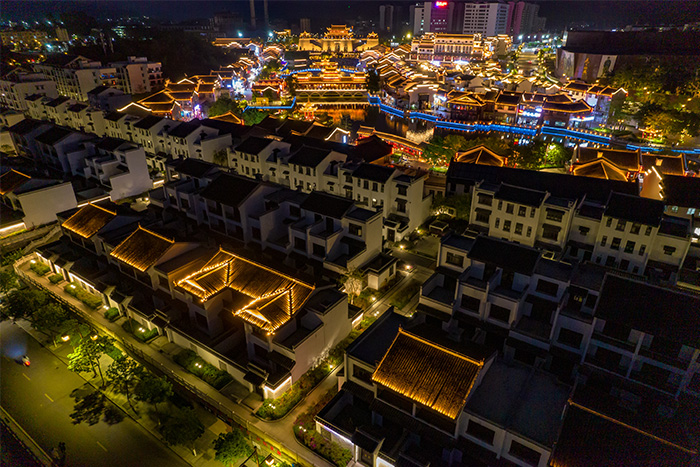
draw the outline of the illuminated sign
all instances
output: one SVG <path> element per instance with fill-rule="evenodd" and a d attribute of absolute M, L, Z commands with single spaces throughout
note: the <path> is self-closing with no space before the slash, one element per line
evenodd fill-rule
<path fill-rule="evenodd" d="M 448 2 L 446 1 L 436 1 L 434 5 L 435 5 L 436 8 L 445 8 L 448 4 Z"/>

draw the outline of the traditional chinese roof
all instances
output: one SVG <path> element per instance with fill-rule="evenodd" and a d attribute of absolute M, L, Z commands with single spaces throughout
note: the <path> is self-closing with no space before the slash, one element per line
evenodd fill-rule
<path fill-rule="evenodd" d="M 177 282 L 178 285 L 204 302 L 225 289 L 229 289 L 232 297 L 225 299 L 225 306 L 236 316 L 269 332 L 273 332 L 290 319 L 292 315 L 298 311 L 313 291 L 314 287 L 262 265 L 220 249 L 205 265 Z"/>
<path fill-rule="evenodd" d="M 662 217 L 664 210 L 664 204 L 662 201 L 631 195 L 612 192 L 606 206 L 605 215 L 624 220 L 652 226 L 658 226 Z"/>
<path fill-rule="evenodd" d="M 116 212 L 110 211 L 97 205 L 89 204 L 80 209 L 63 223 L 62 226 L 84 238 L 88 238 L 95 234 L 109 222 L 116 217 Z"/>
<path fill-rule="evenodd" d="M 15 170 L 11 169 L 0 176 L 0 195 L 4 195 L 11 192 L 25 183 L 31 179 L 31 177 Z"/>
<path fill-rule="evenodd" d="M 642 162 L 643 170 L 650 170 L 654 167 L 660 174 L 667 175 L 679 175 L 681 176 L 685 174 L 685 167 L 684 158 L 682 155 L 676 156 L 672 156 L 652 154 L 642 154 Z"/>
<path fill-rule="evenodd" d="M 133 233 L 114 248 L 110 255 L 115 258 L 143 272 L 156 263 L 175 242 L 140 226 Z"/>
<path fill-rule="evenodd" d="M 462 410 L 469 394 L 483 365 L 483 360 L 476 360 L 412 334 L 400 328 L 394 341 L 372 376 L 373 381 L 394 391 L 414 401 L 453 419 L 457 417 Z"/>
<path fill-rule="evenodd" d="M 640 155 L 638 151 L 620 150 L 602 148 L 582 147 L 578 147 L 576 153 L 577 162 L 584 163 L 600 158 L 604 158 L 618 167 L 625 170 L 633 172 L 637 172 L 641 170 Z"/>
<path fill-rule="evenodd" d="M 615 165 L 604 157 L 603 157 L 581 164 L 575 165 L 572 170 L 574 175 L 592 177 L 609 180 L 628 181 L 627 176 L 627 171 Z"/>
<path fill-rule="evenodd" d="M 485 146 L 481 145 L 464 152 L 458 152 L 455 159 L 459 162 L 463 162 L 495 166 L 501 167 L 505 165 L 506 158 L 497 154 Z"/>

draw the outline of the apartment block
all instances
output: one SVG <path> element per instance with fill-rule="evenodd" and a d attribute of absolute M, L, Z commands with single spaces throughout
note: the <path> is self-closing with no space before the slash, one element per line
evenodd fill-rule
<path fill-rule="evenodd" d="M 493 36 L 507 33 L 507 22 L 509 14 L 509 5 L 502 3 L 464 3 L 464 13 L 462 25 L 462 34 L 481 34 L 487 36 Z"/>
<path fill-rule="evenodd" d="M 44 96 L 51 99 L 59 97 L 55 83 L 42 74 L 33 72 L 19 68 L 17 68 L 0 77 L 0 106 L 16 110 L 23 111 L 27 111 L 27 104 L 25 100 L 26 96 L 35 95 Z"/>
<path fill-rule="evenodd" d="M 227 250 L 182 238 L 203 238 L 198 235 L 183 235 L 181 223 L 157 223 L 122 206 L 103 201 L 59 214 L 65 237 L 39 249 L 35 257 L 69 281 L 102 298 L 105 307 L 114 307 L 145 330 L 155 330 L 184 351 L 193 351 L 201 358 L 231 375 L 239 392 L 254 392 L 265 398 L 277 397 L 350 332 L 355 315 L 348 310 L 347 296 L 326 283 L 312 280 L 302 274 L 279 265 L 272 267 L 262 260 L 245 257 Z M 248 305 L 251 300 L 258 304 L 254 309 Z"/>

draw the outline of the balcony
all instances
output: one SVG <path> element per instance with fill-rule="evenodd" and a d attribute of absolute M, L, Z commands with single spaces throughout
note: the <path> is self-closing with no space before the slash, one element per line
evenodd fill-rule
<path fill-rule="evenodd" d="M 454 300 L 454 288 L 450 289 L 445 286 L 446 277 L 440 273 L 435 273 L 422 285 L 421 290 L 420 302 L 435 308 L 448 314 L 452 315 L 452 308 Z"/>
<path fill-rule="evenodd" d="M 677 357 L 672 356 L 668 354 L 653 351 L 647 348 L 643 347 L 639 350 L 639 355 L 651 360 L 685 371 L 687 370 L 690 362 L 688 361 L 684 361 Z"/>
<path fill-rule="evenodd" d="M 618 339 L 604 334 L 599 332 L 593 332 L 592 339 L 616 348 L 618 349 L 627 351 L 631 353 L 634 353 L 636 346 L 636 344 Z"/>
<path fill-rule="evenodd" d="M 521 316 L 515 325 L 514 330 L 523 335 L 545 342 L 549 342 L 552 329 L 552 325 L 548 323 L 538 320 L 528 316 Z"/>

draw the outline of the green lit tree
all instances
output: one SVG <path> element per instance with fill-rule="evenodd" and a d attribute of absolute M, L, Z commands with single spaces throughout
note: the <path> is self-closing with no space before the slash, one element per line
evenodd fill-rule
<path fill-rule="evenodd" d="M 193 443 L 204 433 L 204 426 L 195 414 L 193 409 L 184 408 L 167 418 L 161 426 L 161 433 L 168 444 L 185 446 L 192 449 L 193 454 L 196 455 L 196 450 Z"/>
<path fill-rule="evenodd" d="M 136 411 L 131 402 L 131 397 L 133 390 L 144 370 L 136 361 L 127 357 L 122 355 L 121 357 L 115 360 L 107 369 L 106 374 L 109 381 L 113 384 L 115 391 L 122 394 L 126 395 L 128 404 L 135 413 Z"/>
<path fill-rule="evenodd" d="M 218 437 L 213 441 L 215 452 L 215 459 L 227 466 L 231 466 L 235 464 L 238 459 L 252 455 L 253 450 L 248 443 L 241 429 L 235 429 L 231 432 L 225 433 L 220 433 Z"/>
<path fill-rule="evenodd" d="M 31 327 L 47 335 L 53 339 L 54 347 L 56 344 L 55 338 L 61 326 L 68 318 L 68 313 L 62 306 L 54 302 L 48 302 L 34 311 L 31 316 Z"/>
<path fill-rule="evenodd" d="M 92 371 L 95 378 L 99 373 L 103 388 L 105 385 L 105 380 L 100 363 L 100 359 L 105 353 L 107 348 L 112 345 L 113 339 L 106 336 L 98 336 L 94 334 L 86 335 L 81 331 L 82 336 L 71 354 L 68 355 L 69 360 L 68 369 L 78 373 Z M 109 368 L 107 374 L 109 378 Z"/>
<path fill-rule="evenodd" d="M 6 293 L 18 286 L 17 276 L 12 269 L 4 269 L 0 271 L 0 293 Z"/>
<path fill-rule="evenodd" d="M 26 289 L 12 289 L 5 297 L 3 304 L 4 313 L 12 319 L 21 319 L 30 316 L 33 311 L 47 303 L 47 295 L 42 291 L 28 288 Z"/>
<path fill-rule="evenodd" d="M 167 401 L 173 394 L 172 385 L 165 377 L 159 377 L 147 372 L 144 373 L 134 387 L 134 397 L 138 400 L 153 404 L 157 414 L 160 415 L 158 409 L 158 404 Z"/>

